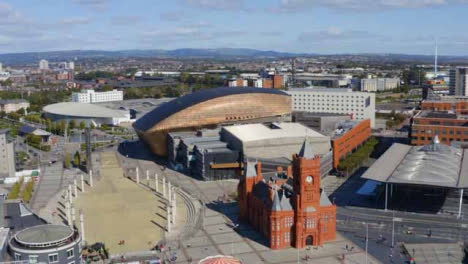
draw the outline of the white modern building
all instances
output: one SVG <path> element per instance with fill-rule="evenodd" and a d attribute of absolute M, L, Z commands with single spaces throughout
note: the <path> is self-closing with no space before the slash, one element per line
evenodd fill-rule
<path fill-rule="evenodd" d="M 397 88 L 400 84 L 400 79 L 398 78 L 374 78 L 370 79 L 362 79 L 361 82 L 361 91 L 372 92 L 391 90 Z"/>
<path fill-rule="evenodd" d="M 0 177 L 14 177 L 16 172 L 15 165 L 15 160 L 14 143 L 12 142 L 9 143 L 7 139 L 7 134 L 8 130 L 0 130 Z"/>
<path fill-rule="evenodd" d="M 43 108 L 44 116 L 54 121 L 59 121 L 64 120 L 67 122 L 74 119 L 76 123 L 84 122 L 88 125 L 93 125 L 98 127 L 104 124 L 109 125 L 117 126 L 124 122 L 132 122 L 129 110 L 115 110 L 104 107 L 97 104 L 88 104 L 72 102 L 62 102 L 64 103 L 59 103 L 48 105 Z"/>
<path fill-rule="evenodd" d="M 359 92 L 353 92 L 352 89 L 330 88 L 293 88 L 286 92 L 292 96 L 292 111 L 302 111 L 316 113 L 325 113 L 348 114 L 354 119 L 358 120 L 371 119 L 371 127 L 375 126 L 375 93 Z"/>
<path fill-rule="evenodd" d="M 105 102 L 118 101 L 122 101 L 123 99 L 123 91 L 113 90 L 114 91 L 100 92 L 96 92 L 93 90 L 83 90 L 79 93 L 73 93 L 72 96 L 72 102 L 85 103 L 98 103 Z"/>
<path fill-rule="evenodd" d="M 72 61 L 71 60 L 68 64 L 68 69 L 74 70 L 75 66 L 75 63 Z"/>
<path fill-rule="evenodd" d="M 450 69 L 449 74 L 450 82 L 449 91 L 450 95 L 461 96 L 468 96 L 468 67 L 458 67 Z"/>
<path fill-rule="evenodd" d="M 47 60 L 42 59 L 42 60 L 39 61 L 39 69 L 42 70 L 48 70 L 49 68 L 49 64 Z"/>

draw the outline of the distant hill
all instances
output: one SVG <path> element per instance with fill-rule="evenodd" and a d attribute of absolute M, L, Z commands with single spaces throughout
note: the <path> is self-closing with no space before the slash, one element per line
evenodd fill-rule
<path fill-rule="evenodd" d="M 219 49 L 197 49 L 153 50 L 130 50 L 110 51 L 88 50 L 53 51 L 49 52 L 32 52 L 18 53 L 0 54 L 0 62 L 7 64 L 19 64 L 36 63 L 42 59 L 53 61 L 71 60 L 75 58 L 81 59 L 86 58 L 111 58 L 145 57 L 178 58 L 225 58 L 229 59 L 236 58 L 277 58 L 284 57 L 303 56 L 308 54 L 301 54 L 272 51 L 266 51 L 242 48 L 238 49 L 234 48 L 221 48 Z"/>
<path fill-rule="evenodd" d="M 77 50 L 61 51 L 39 52 L 33 52 L 0 54 L 0 62 L 7 65 L 30 64 L 32 63 L 37 64 L 39 60 L 44 59 L 51 61 L 61 61 L 77 59 L 100 59 L 139 58 L 170 58 L 189 59 L 193 58 L 214 59 L 269 59 L 295 57 L 325 57 L 336 60 L 346 60 L 376 62 L 383 63 L 387 62 L 418 63 L 432 63 L 434 59 L 432 55 L 385 54 L 335 54 L 323 55 L 308 53 L 295 53 L 281 52 L 268 50 L 268 51 L 244 48 L 228 48 L 206 49 L 193 49 L 188 48 L 184 49 L 164 50 L 159 49 L 145 50 L 123 50 L 115 51 L 93 50 Z M 440 63 L 468 63 L 468 56 L 439 56 Z"/>

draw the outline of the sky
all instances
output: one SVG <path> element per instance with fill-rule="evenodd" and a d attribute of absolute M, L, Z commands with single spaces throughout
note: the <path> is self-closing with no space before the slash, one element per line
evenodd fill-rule
<path fill-rule="evenodd" d="M 326 54 L 367 53 L 433 54 L 437 38 L 440 55 L 468 55 L 468 20 L 466 15 L 468 10 L 468 0 L 0 0 L 0 53 L 87 49 L 108 50 L 200 48 L 250 48 L 254 49 Z"/>

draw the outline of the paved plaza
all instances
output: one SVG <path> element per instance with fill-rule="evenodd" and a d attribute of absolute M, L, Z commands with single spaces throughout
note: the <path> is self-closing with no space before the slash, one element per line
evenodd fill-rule
<path fill-rule="evenodd" d="M 114 152 L 101 153 L 101 176 L 99 181 L 94 180 L 94 187 L 85 186 L 85 193 L 80 193 L 74 205 L 77 214 L 82 209 L 85 220 L 85 238 L 87 243 L 103 242 L 112 254 L 117 254 L 140 251 L 147 251 L 154 247 L 158 241 L 164 237 L 166 222 L 166 213 L 164 200 L 142 185 L 138 185 L 130 179 L 123 177 L 123 173 L 118 163 Z M 183 200 L 179 198 L 178 203 L 177 222 L 184 225 L 185 212 Z M 78 215 L 75 224 L 80 227 Z"/>
<path fill-rule="evenodd" d="M 166 260 L 173 255 L 177 256 L 175 263 L 196 263 L 207 256 L 221 254 L 234 256 L 249 264 L 266 263 L 276 264 L 291 263 L 304 263 L 366 263 L 366 258 L 364 250 L 338 234 L 337 239 L 326 244 L 322 247 L 297 250 L 293 248 L 281 250 L 272 250 L 267 246 L 267 242 L 260 233 L 254 230 L 251 226 L 242 224 L 238 225 L 237 214 L 237 203 L 230 198 L 237 190 L 238 180 L 228 180 L 207 182 L 199 181 L 183 174 L 167 168 L 162 164 L 158 164 L 151 161 L 132 159 L 118 155 L 125 170 L 130 172 L 138 167 L 140 171 L 149 171 L 166 177 L 176 186 L 180 186 L 195 199 L 200 199 L 206 206 L 203 219 L 203 225 L 191 238 L 169 242 L 167 250 L 159 256 Z M 368 254 L 368 263 L 380 263 L 380 262 Z M 343 262 L 343 254 L 345 259 Z"/>

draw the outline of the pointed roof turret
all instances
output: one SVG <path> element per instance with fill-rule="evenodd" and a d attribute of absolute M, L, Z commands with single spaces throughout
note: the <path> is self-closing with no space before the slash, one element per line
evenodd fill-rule
<path fill-rule="evenodd" d="M 303 144 L 300 151 L 298 155 L 300 157 L 302 157 L 306 159 L 310 159 L 314 158 L 315 155 L 312 149 L 311 143 L 306 139 L 307 140 L 304 140 Z"/>
<path fill-rule="evenodd" d="M 248 161 L 247 160 L 244 171 L 245 175 L 245 178 L 257 177 L 257 173 L 255 167 L 256 163 Z"/>
<path fill-rule="evenodd" d="M 283 211 L 289 211 L 293 210 L 292 206 L 291 205 L 289 197 L 288 199 L 284 193 L 283 196 L 281 199 L 281 200 L 280 204 Z"/>
<path fill-rule="evenodd" d="M 332 204 L 329 199 L 328 196 L 324 190 L 322 188 L 320 199 L 320 206 L 328 206 L 332 205 Z"/>
<path fill-rule="evenodd" d="M 271 211 L 280 211 L 282 210 L 280 200 L 277 189 L 276 184 L 275 184 L 273 188 L 274 195 L 272 205 Z"/>

